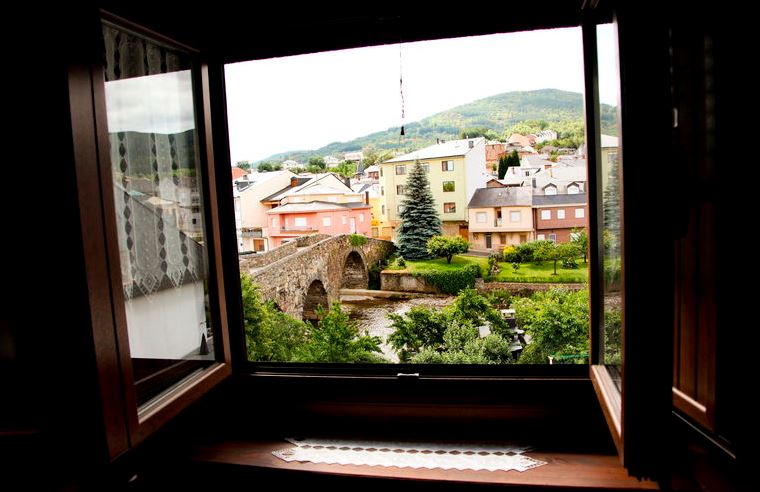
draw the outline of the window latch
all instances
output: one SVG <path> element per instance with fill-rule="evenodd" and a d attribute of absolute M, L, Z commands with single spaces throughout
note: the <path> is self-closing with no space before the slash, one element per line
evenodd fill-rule
<path fill-rule="evenodd" d="M 406 380 L 411 379 L 419 379 L 419 373 L 397 373 L 397 378 Z"/>

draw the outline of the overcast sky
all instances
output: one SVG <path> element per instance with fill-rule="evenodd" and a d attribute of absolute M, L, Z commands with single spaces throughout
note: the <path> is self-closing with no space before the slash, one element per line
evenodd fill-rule
<path fill-rule="evenodd" d="M 293 150 L 318 148 L 335 141 L 345 141 L 401 124 L 401 102 L 399 90 L 399 74 L 403 75 L 405 123 L 416 121 L 444 110 L 482 98 L 508 91 L 553 88 L 577 92 L 583 92 L 583 67 L 580 29 L 572 28 L 462 38 L 355 49 L 231 64 L 226 67 L 226 78 L 232 163 L 242 160 L 258 161 L 276 153 Z M 617 97 L 613 90 L 602 89 L 602 101 L 615 105 Z M 600 44 L 611 47 L 611 42 L 603 40 Z M 611 38 L 611 31 L 599 34 Z M 600 54 L 600 60 L 613 58 Z"/>

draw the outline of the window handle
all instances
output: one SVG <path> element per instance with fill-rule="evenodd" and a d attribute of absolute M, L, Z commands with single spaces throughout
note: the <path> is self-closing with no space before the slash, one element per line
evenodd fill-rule
<path fill-rule="evenodd" d="M 397 378 L 402 379 L 419 379 L 419 373 L 397 373 Z"/>

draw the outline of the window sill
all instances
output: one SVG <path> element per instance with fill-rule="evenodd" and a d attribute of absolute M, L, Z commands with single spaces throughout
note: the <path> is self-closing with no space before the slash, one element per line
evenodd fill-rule
<path fill-rule="evenodd" d="M 527 487 L 558 487 L 611 490 L 649 490 L 658 488 L 655 482 L 637 480 L 629 476 L 616 455 L 560 452 L 532 452 L 525 455 L 547 462 L 546 465 L 522 472 L 426 469 L 286 462 L 272 455 L 273 451 L 293 446 L 284 440 L 251 440 L 214 442 L 195 446 L 190 451 L 190 459 L 193 463 L 210 466 L 209 471 L 216 469 L 220 476 L 228 471 L 224 467 L 236 467 L 236 476 L 248 472 L 252 474 L 264 471 L 290 472 L 320 476 L 345 477 L 423 481 L 452 485 L 497 485 Z"/>

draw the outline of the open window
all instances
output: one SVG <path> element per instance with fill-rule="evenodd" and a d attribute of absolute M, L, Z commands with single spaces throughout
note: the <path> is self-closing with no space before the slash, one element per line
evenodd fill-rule
<path fill-rule="evenodd" d="M 230 355 L 223 289 L 219 277 L 219 234 L 209 122 L 207 69 L 193 50 L 108 15 L 102 24 L 103 64 L 94 64 L 89 75 L 72 70 L 70 87 L 75 107 L 86 108 L 89 101 L 77 98 L 89 91 L 94 122 L 75 117 L 72 122 L 78 135 L 80 180 L 90 186 L 99 179 L 99 187 L 85 197 L 81 211 L 90 262 L 106 259 L 90 288 L 91 306 L 102 314 L 94 328 L 104 395 L 103 413 L 110 423 L 109 446 L 112 457 L 135 445 L 230 373 Z M 98 235 L 106 241 L 93 242 Z"/>
<path fill-rule="evenodd" d="M 88 69 L 71 69 L 71 97 L 84 112 L 73 115 L 84 234 L 90 250 L 91 302 L 99 322 L 94 324 L 105 412 L 113 430 L 112 458 L 127 446 L 136 444 L 230 373 L 231 351 L 242 374 L 250 374 L 238 302 L 240 288 L 232 193 L 217 193 L 217 178 L 229 178 L 229 170 L 214 168 L 214 158 L 229 159 L 229 141 L 212 139 L 212 129 L 224 128 L 224 64 L 218 60 L 207 67 L 199 53 L 114 18 L 103 24 L 105 64 Z M 590 367 L 580 364 L 506 372 L 499 377 L 515 380 L 522 389 L 537 384 L 564 385 L 592 381 L 621 454 L 633 473 L 651 476 L 645 442 L 663 428 L 657 414 L 669 408 L 670 388 L 663 408 L 657 383 L 662 347 L 649 348 L 643 326 L 670 321 L 665 301 L 670 290 L 666 281 L 652 287 L 642 277 L 644 256 L 635 247 L 652 224 L 633 214 L 654 209 L 643 197 L 624 193 L 626 189 L 645 189 L 642 175 L 627 171 L 622 160 L 642 159 L 641 152 L 622 148 L 622 131 L 641 138 L 641 124 L 625 125 L 637 108 L 628 104 L 646 100 L 646 94 L 621 94 L 617 145 L 611 146 L 605 163 L 599 99 L 601 66 L 609 66 L 598 41 L 603 30 L 594 18 L 583 25 L 589 213 L 573 213 L 574 220 L 588 216 L 590 229 L 590 289 L 591 336 L 589 346 Z M 302 314 L 313 315 L 329 302 L 330 286 L 316 278 L 307 278 L 297 304 L 276 303 L 279 312 L 295 305 Z M 347 276 L 332 280 L 348 286 L 365 280 L 366 258 L 356 249 L 341 258 Z M 319 205 L 347 209 L 348 223 L 330 219 L 330 227 L 347 225 L 352 233 L 369 224 L 361 207 L 350 207 L 329 197 Z M 410 177 L 412 163 L 380 168 L 380 177 L 390 181 Z M 449 176 L 461 171 L 460 161 L 445 160 L 429 168 L 427 174 Z M 442 201 L 436 209 L 441 214 L 465 214 L 468 201 Z M 464 387 L 447 373 L 445 378 L 430 378 L 439 394 Z M 376 399 L 394 391 L 393 384 L 408 379 L 386 372 Z M 308 248 L 308 240 L 291 236 L 282 238 L 280 248 Z M 504 244 L 506 238 L 485 230 L 468 232 L 491 243 Z M 460 375 L 478 377 L 480 391 L 494 381 L 466 367 Z M 505 242 L 524 242 L 535 233 L 519 231 Z M 635 77 L 636 64 L 628 64 L 616 78 Z M 266 227 L 290 223 L 269 213 Z M 247 380 L 271 376 L 276 367 L 267 367 Z M 526 172 L 525 185 L 536 188 L 536 172 Z M 389 237 L 395 226 L 379 224 L 379 235 Z M 639 310 L 626 310 L 625 306 L 650 306 L 649 319 Z M 275 293 L 286 301 L 294 281 Z M 500 227 L 498 219 L 481 222 L 479 213 L 473 222 Z M 310 373 L 309 385 L 330 384 Z M 607 315 L 606 297 L 619 297 Z M 342 368 L 356 382 L 371 373 L 355 374 Z M 382 204 L 402 214 L 405 205 Z M 146 335 L 139 330 L 154 323 L 159 326 Z M 281 188 L 297 189 L 301 183 L 288 181 Z M 299 378 L 306 372 L 302 366 L 290 373 Z M 305 202 L 293 201 L 282 206 L 301 207 Z M 644 401 L 654 401 L 652 408 L 641 410 Z M 149 339 L 160 332 L 162 344 Z M 131 118 L 148 116 L 140 125 Z M 548 229 L 534 237 L 551 237 Z M 456 233 L 469 234 L 460 224 Z M 666 97 L 656 107 L 668 107 Z M 465 192 L 459 184 L 451 193 Z M 547 207 L 555 195 L 546 195 Z M 328 225 L 322 216 L 316 224 Z"/>

